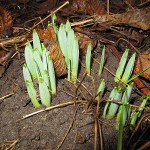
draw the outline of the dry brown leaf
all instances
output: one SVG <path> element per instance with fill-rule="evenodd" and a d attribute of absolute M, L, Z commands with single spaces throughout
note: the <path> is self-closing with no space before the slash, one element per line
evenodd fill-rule
<path fill-rule="evenodd" d="M 36 11 L 37 13 L 37 14 L 41 15 L 46 14 L 51 12 L 49 11 L 52 11 L 55 7 L 57 3 L 57 0 L 46 0 L 46 1 L 39 4 L 38 3 L 38 8 L 40 8 Z"/>
<path fill-rule="evenodd" d="M 75 34 L 77 37 L 79 41 L 80 55 L 85 55 L 86 53 L 88 44 L 91 43 L 92 46 L 92 50 L 96 45 L 97 41 L 98 40 L 92 39 L 88 36 L 84 34 L 77 32 L 75 32 Z"/>
<path fill-rule="evenodd" d="M 136 9 L 134 11 L 130 11 L 125 13 L 110 15 L 103 15 L 95 16 L 94 18 L 96 23 L 102 23 L 106 25 L 112 26 L 113 25 L 126 25 L 141 29 L 146 30 L 150 29 L 150 7 L 146 7 L 148 8 Z"/>
<path fill-rule="evenodd" d="M 105 11 L 105 9 L 102 1 L 100 0 L 74 0 L 73 3 L 73 7 L 75 8 L 74 10 L 78 13 L 82 13 L 92 15 L 96 14 L 99 15 L 103 15 Z"/>
<path fill-rule="evenodd" d="M 150 51 L 145 51 L 144 53 L 140 54 L 140 55 L 137 60 L 134 71 L 135 73 L 136 74 L 148 68 L 149 66 L 150 68 Z M 148 70 L 141 75 L 141 76 L 149 80 L 150 80 L 150 70 Z"/>
<path fill-rule="evenodd" d="M 50 55 L 53 61 L 56 74 L 57 77 L 59 77 L 67 74 L 67 72 L 65 60 L 62 52 L 59 45 L 56 35 L 52 26 L 48 26 L 46 30 L 45 30 L 42 38 L 44 39 L 44 44 L 48 49 L 49 51 L 50 49 Z"/>
<path fill-rule="evenodd" d="M 4 35 L 5 36 L 10 36 L 12 34 L 12 30 L 13 22 L 12 17 L 9 11 L 5 8 L 1 6 L 0 7 L 0 36 Z"/>

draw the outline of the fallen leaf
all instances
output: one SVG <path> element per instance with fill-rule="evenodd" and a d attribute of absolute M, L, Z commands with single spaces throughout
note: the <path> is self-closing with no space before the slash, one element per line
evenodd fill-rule
<path fill-rule="evenodd" d="M 74 0 L 73 3 L 73 5 L 69 7 L 72 9 L 77 13 L 82 13 L 92 15 L 96 14 L 99 15 L 103 15 L 105 11 L 105 9 L 102 1 L 100 0 Z"/>
<path fill-rule="evenodd" d="M 127 25 L 132 27 L 139 28 L 145 30 L 146 30 L 150 29 L 150 19 L 149 21 L 150 15 L 150 7 L 146 7 L 148 8 L 137 9 L 124 13 L 109 15 L 100 15 L 94 16 L 94 19 L 96 23 L 103 23 L 103 25 L 109 25 L 107 26 L 118 25 Z"/>
<path fill-rule="evenodd" d="M 79 32 L 75 32 L 76 37 L 77 36 L 79 43 L 79 44 L 80 55 L 85 55 L 87 51 L 87 47 L 90 42 L 92 46 L 92 49 L 96 46 L 97 42 L 97 40 L 93 39 L 92 39 L 88 36 Z"/>
<path fill-rule="evenodd" d="M 59 45 L 56 35 L 52 26 L 48 26 L 46 30 L 45 30 L 42 38 L 44 39 L 44 44 L 50 52 L 50 55 L 53 61 L 54 66 L 57 78 L 58 77 L 60 77 L 67 74 L 67 72 L 65 60 L 62 52 Z"/>
<path fill-rule="evenodd" d="M 55 7 L 57 3 L 57 0 L 46 0 L 46 1 L 39 4 L 38 3 L 38 8 L 37 12 L 36 10 L 37 14 L 41 15 L 46 14 L 51 12 L 49 11 L 52 11 Z"/>
<path fill-rule="evenodd" d="M 134 71 L 135 74 L 139 73 L 144 70 L 148 68 L 149 66 L 150 68 L 150 50 L 149 50 L 147 51 L 146 51 L 139 55 L 139 56 L 136 63 Z M 150 70 L 148 70 L 144 72 L 141 76 L 145 78 L 146 79 L 150 80 Z"/>
<path fill-rule="evenodd" d="M 10 36 L 12 34 L 12 30 L 13 22 L 12 17 L 9 11 L 5 8 L 1 6 L 0 7 L 0 36 Z"/>

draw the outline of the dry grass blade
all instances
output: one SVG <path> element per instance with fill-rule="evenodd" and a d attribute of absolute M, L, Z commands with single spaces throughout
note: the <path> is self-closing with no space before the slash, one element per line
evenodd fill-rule
<path fill-rule="evenodd" d="M 150 141 L 147 142 L 139 148 L 136 150 L 145 150 L 149 148 L 150 148 Z"/>
<path fill-rule="evenodd" d="M 2 97 L 0 97 L 0 102 L 9 97 L 15 94 L 13 93 L 9 93 L 11 94 L 8 94 Z"/>
<path fill-rule="evenodd" d="M 0 149 L 3 150 L 14 150 L 15 148 L 16 143 L 17 145 L 18 140 L 13 140 L 15 141 L 7 141 L 0 145 Z"/>
<path fill-rule="evenodd" d="M 19 120 L 17 121 L 23 120 L 30 117 L 45 111 L 49 111 L 57 108 L 60 108 L 75 104 L 76 101 L 76 105 L 78 103 L 86 103 L 89 101 L 85 100 L 74 100 L 72 101 L 71 101 L 64 103 L 49 107 L 45 109 L 40 110 L 32 113 L 24 116 Z"/>
<path fill-rule="evenodd" d="M 95 116 L 94 130 L 94 150 L 97 150 L 97 145 L 98 131 L 98 125 L 97 116 Z"/>

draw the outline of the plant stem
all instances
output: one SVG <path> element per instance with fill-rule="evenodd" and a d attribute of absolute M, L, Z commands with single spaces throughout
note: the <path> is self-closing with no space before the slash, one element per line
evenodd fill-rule
<path fill-rule="evenodd" d="M 118 137 L 118 139 L 117 150 L 122 150 L 122 141 L 123 131 L 123 127 L 121 123 L 119 126 Z"/>

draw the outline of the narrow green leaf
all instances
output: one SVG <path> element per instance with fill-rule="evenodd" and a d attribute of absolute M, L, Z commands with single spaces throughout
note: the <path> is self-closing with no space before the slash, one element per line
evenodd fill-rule
<path fill-rule="evenodd" d="M 52 21 L 53 27 L 55 24 L 56 19 L 57 20 L 56 14 L 53 14 L 52 17 Z"/>
<path fill-rule="evenodd" d="M 70 29 L 71 31 L 71 25 L 69 21 L 67 20 L 65 27 L 66 29 L 67 34 Z"/>
<path fill-rule="evenodd" d="M 47 66 L 48 68 L 47 63 L 47 56 L 48 58 L 47 54 L 47 50 L 43 44 L 42 45 L 42 56 L 43 66 L 43 70 L 47 70 Z"/>
<path fill-rule="evenodd" d="M 49 107 L 50 106 L 51 96 L 48 88 L 46 84 L 43 79 L 44 78 L 40 78 L 39 85 L 39 91 L 42 104 L 46 106 L 47 107 Z"/>
<path fill-rule="evenodd" d="M 38 51 L 37 50 L 36 48 L 34 51 L 34 59 L 36 62 L 40 71 L 40 74 L 42 74 L 43 70 L 43 65 L 41 57 Z"/>
<path fill-rule="evenodd" d="M 117 126 L 118 134 L 118 139 L 117 146 L 117 150 L 122 150 L 123 145 L 122 147 L 123 139 L 123 128 L 124 126 L 123 121 L 124 117 L 123 119 L 124 115 L 124 107 L 121 106 L 121 108 L 118 114 L 117 119 L 119 120 L 116 120 L 120 123 L 116 125 L 119 125 Z"/>
<path fill-rule="evenodd" d="M 33 50 L 31 44 L 30 45 L 29 41 L 25 47 L 25 60 L 30 72 L 33 79 L 37 78 L 36 77 L 36 71 L 33 64 L 34 64 L 33 61 L 33 56 L 34 58 L 33 54 Z"/>
<path fill-rule="evenodd" d="M 34 87 L 32 82 L 27 80 L 26 81 L 26 82 L 28 94 L 31 99 L 31 101 L 35 107 L 39 107 L 40 105 L 40 104 L 37 99 L 37 96 L 36 91 Z"/>
<path fill-rule="evenodd" d="M 100 76 L 103 70 L 104 66 L 105 52 L 105 45 L 102 50 L 101 61 L 100 63 L 98 75 Z"/>
<path fill-rule="evenodd" d="M 120 107 L 117 115 L 116 128 L 118 131 L 120 124 L 123 126 L 125 125 L 126 121 L 128 116 L 126 115 L 128 114 L 127 109 L 127 105 L 126 105 L 129 99 L 128 97 L 128 93 L 127 90 L 129 89 L 126 89 L 123 95 L 122 99 L 122 103 L 123 103 Z"/>
<path fill-rule="evenodd" d="M 109 107 L 108 114 L 106 116 L 107 119 L 112 119 L 116 114 L 118 110 L 119 106 L 120 105 L 112 102 L 111 103 Z M 117 87 L 116 92 L 116 93 L 113 100 L 117 101 L 121 101 L 122 95 L 122 93 Z"/>
<path fill-rule="evenodd" d="M 69 82 L 70 80 L 71 82 L 71 60 L 69 58 L 67 66 L 68 72 L 68 77 L 67 77 Z"/>
<path fill-rule="evenodd" d="M 131 115 L 131 125 L 135 126 L 136 123 L 138 118 L 140 118 L 144 109 L 147 102 L 149 98 L 147 97 L 143 99 L 142 103 L 139 108 L 133 111 Z"/>
<path fill-rule="evenodd" d="M 96 100 L 100 100 L 101 99 L 105 89 L 105 80 L 103 78 L 100 83 L 98 88 L 97 93 L 98 97 L 97 95 Z"/>
<path fill-rule="evenodd" d="M 130 124 L 134 126 L 135 126 L 135 125 L 137 121 L 139 112 L 133 111 L 131 115 L 131 120 Z"/>
<path fill-rule="evenodd" d="M 127 104 L 130 98 L 132 90 L 134 83 L 133 82 L 129 85 L 128 86 L 125 91 L 123 95 L 122 100 L 123 105 L 121 106 L 120 107 L 117 117 L 117 123 L 116 128 L 118 129 L 119 128 L 120 118 L 121 117 L 123 117 L 123 121 L 122 124 L 125 125 L 126 121 L 129 117 L 130 113 L 129 115 L 129 112 Z M 124 115 L 122 116 L 119 115 L 122 114 L 122 110 Z"/>
<path fill-rule="evenodd" d="M 90 72 L 91 68 L 91 53 L 92 47 L 91 43 L 89 43 L 87 48 L 86 61 L 86 72 L 89 76 L 90 74 L 91 70 Z"/>
<path fill-rule="evenodd" d="M 48 55 L 48 51 L 42 43 L 42 49 L 43 49 L 42 53 L 43 67 L 42 72 L 42 76 L 44 80 L 44 81 L 50 90 L 50 84 L 48 72 L 48 60 L 47 62 Z"/>
<path fill-rule="evenodd" d="M 42 77 L 42 75 L 38 66 L 38 65 L 36 61 L 34 61 L 34 66 L 36 70 L 36 73 L 38 81 L 39 83 L 40 77 Z"/>
<path fill-rule="evenodd" d="M 122 77 L 122 81 L 126 83 L 127 83 L 132 73 L 134 66 L 135 58 L 136 54 L 134 53 L 130 59 L 127 65 L 123 75 Z"/>
<path fill-rule="evenodd" d="M 40 105 L 37 99 L 37 96 L 36 91 L 34 87 L 32 79 L 28 68 L 26 64 L 24 64 L 23 69 L 23 74 L 27 89 L 29 97 L 30 97 L 32 102 L 35 107 L 39 107 Z"/>
<path fill-rule="evenodd" d="M 103 115 L 103 116 L 105 119 L 108 113 L 109 109 L 109 108 L 112 102 L 110 101 L 114 100 L 114 98 L 117 92 L 117 87 L 114 87 L 114 88 L 111 92 L 107 102 L 104 108 Z"/>
<path fill-rule="evenodd" d="M 79 50 L 78 39 L 75 37 L 74 39 L 73 52 L 72 51 L 73 54 L 71 62 L 71 73 L 72 71 L 71 78 L 72 82 L 76 83 L 77 75 L 78 75 L 78 71 L 79 57 Z"/>
<path fill-rule="evenodd" d="M 127 101 L 124 102 L 127 103 L 129 101 L 131 94 L 134 84 L 134 82 L 133 82 L 129 84 L 127 88 Z"/>
<path fill-rule="evenodd" d="M 57 35 L 58 33 L 58 28 L 55 22 L 55 20 L 57 20 L 56 14 L 53 14 L 52 17 L 52 25 L 54 30 Z"/>
<path fill-rule="evenodd" d="M 116 72 L 114 80 L 116 81 L 114 82 L 118 82 L 119 80 L 119 78 L 120 80 L 123 73 L 127 59 L 128 55 L 128 51 L 130 50 L 127 49 L 122 56 L 121 60 L 120 60 L 118 68 Z"/>
<path fill-rule="evenodd" d="M 73 56 L 73 47 L 74 39 L 75 35 L 73 30 L 71 29 L 70 29 L 67 34 L 67 44 L 66 42 L 67 46 L 67 55 L 69 60 L 71 60 Z M 69 63 L 69 62 L 68 61 L 68 63 Z"/>
<path fill-rule="evenodd" d="M 53 63 L 51 57 L 48 57 L 48 74 L 49 72 L 50 83 L 52 95 L 56 95 L 56 81 L 54 68 Z"/>
<path fill-rule="evenodd" d="M 144 70 L 131 77 L 127 82 L 128 84 L 131 80 L 132 81 L 136 78 L 141 75 L 145 72 L 149 70 L 150 70 L 150 66 L 148 67 Z"/>
<path fill-rule="evenodd" d="M 47 86 L 48 86 L 49 90 L 51 89 L 50 82 L 49 73 L 48 75 L 48 70 L 43 70 L 42 77 Z"/>
<path fill-rule="evenodd" d="M 32 82 L 32 78 L 28 68 L 26 64 L 24 64 L 23 67 L 23 72 L 24 80 L 26 81 L 27 80 Z"/>
<path fill-rule="evenodd" d="M 121 106 L 120 106 L 117 116 L 117 121 L 116 128 L 119 129 L 120 119 L 120 117 L 124 119 L 121 120 L 124 121 L 120 123 L 123 125 L 125 125 L 125 124 L 127 120 L 128 118 L 129 120 L 130 111 L 129 110 L 129 106 L 127 104 L 130 98 L 132 90 L 134 83 L 132 82 L 133 83 L 129 84 L 124 93 L 122 97 L 122 101 L 123 105 Z M 121 116 L 119 116 L 123 113 L 125 115 Z"/>
<path fill-rule="evenodd" d="M 61 50 L 64 55 L 66 60 L 68 60 L 67 52 L 66 48 L 67 42 L 67 38 L 66 34 L 65 27 L 62 23 L 59 28 L 58 35 L 58 39 Z"/>
<path fill-rule="evenodd" d="M 41 43 L 38 35 L 36 31 L 37 30 L 33 30 L 33 48 L 36 49 L 37 49 L 37 50 L 42 57 L 42 52 Z"/>

